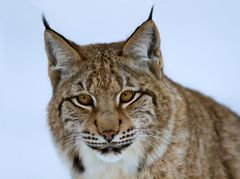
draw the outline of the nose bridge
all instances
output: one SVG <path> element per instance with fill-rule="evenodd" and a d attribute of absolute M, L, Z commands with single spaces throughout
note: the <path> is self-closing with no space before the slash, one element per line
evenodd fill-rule
<path fill-rule="evenodd" d="M 117 111 L 112 108 L 106 106 L 103 108 L 98 112 L 96 122 L 97 120 L 97 127 L 100 133 L 104 132 L 105 131 L 113 131 L 117 132 L 119 129 L 119 121 Z"/>

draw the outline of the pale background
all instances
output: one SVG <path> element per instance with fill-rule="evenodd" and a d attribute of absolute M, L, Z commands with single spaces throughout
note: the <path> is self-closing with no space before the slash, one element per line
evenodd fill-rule
<path fill-rule="evenodd" d="M 240 4 L 239 0 L 136 0 L 124 0 L 112 1 L 108 0 L 80 1 L 67 0 L 63 1 L 55 0 L 0 0 L 0 179 L 69 179 L 70 177 L 64 164 L 59 158 L 50 138 L 46 120 L 47 116 L 46 107 L 51 95 L 51 88 L 47 74 L 47 59 L 44 51 L 43 36 L 44 29 L 41 20 L 41 13 L 44 12 L 50 24 L 54 29 L 67 37 L 81 44 L 116 41 L 126 39 L 148 16 L 151 6 L 155 3 L 155 8 L 153 17 L 160 31 L 162 42 L 161 47 L 164 59 L 165 71 L 172 79 L 184 85 L 198 90 L 213 97 L 220 102 L 232 108 L 235 112 L 240 113 L 240 35 Z"/>

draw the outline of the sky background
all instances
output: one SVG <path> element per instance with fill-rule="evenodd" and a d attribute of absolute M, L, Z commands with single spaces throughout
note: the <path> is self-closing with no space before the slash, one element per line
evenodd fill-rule
<path fill-rule="evenodd" d="M 51 140 L 47 125 L 47 104 L 51 96 L 51 88 L 47 73 L 47 60 L 44 50 L 43 36 L 44 28 L 41 21 L 41 14 L 45 13 L 51 27 L 68 38 L 80 44 L 86 44 L 100 42 L 108 42 L 124 40 L 148 17 L 151 6 L 155 5 L 153 18 L 159 29 L 161 37 L 161 45 L 164 61 L 164 70 L 169 77 L 185 86 L 198 90 L 212 97 L 231 108 L 240 115 L 240 44 L 240 0 L 234 0 L 154 0 L 118 0 L 114 1 L 108 0 L 90 0 L 86 1 L 74 0 L 61 1 L 57 0 L 7 0 L 0 0 L 0 179 L 70 179 L 69 172 L 59 157 Z"/>

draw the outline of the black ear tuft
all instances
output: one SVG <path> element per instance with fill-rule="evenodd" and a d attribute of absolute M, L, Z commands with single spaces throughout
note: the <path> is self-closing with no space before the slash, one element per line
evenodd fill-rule
<path fill-rule="evenodd" d="M 64 40 L 71 46 L 74 47 L 72 45 L 74 44 L 72 43 L 62 35 L 57 32 L 51 28 L 44 14 L 42 14 L 42 21 L 44 25 L 46 30 L 50 30 L 59 36 Z"/>
<path fill-rule="evenodd" d="M 152 6 L 148 19 L 148 20 L 152 20 L 153 10 L 154 10 L 154 6 Z"/>
<path fill-rule="evenodd" d="M 46 19 L 45 15 L 43 13 L 42 16 L 42 21 L 46 29 L 51 30 L 52 30 L 47 20 Z"/>

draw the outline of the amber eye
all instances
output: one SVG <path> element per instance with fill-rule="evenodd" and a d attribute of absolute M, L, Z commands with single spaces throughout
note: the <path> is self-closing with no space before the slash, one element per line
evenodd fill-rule
<path fill-rule="evenodd" d="M 77 98 L 79 103 L 83 105 L 92 105 L 93 103 L 92 97 L 90 95 L 86 94 L 82 94 L 77 97 L 79 98 Z"/>
<path fill-rule="evenodd" d="M 122 93 L 120 97 L 120 102 L 126 103 L 127 102 L 131 101 L 133 98 L 135 94 L 136 93 L 130 90 L 128 90 L 123 92 Z"/>

